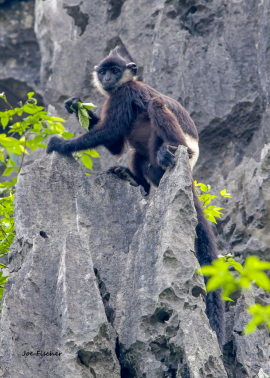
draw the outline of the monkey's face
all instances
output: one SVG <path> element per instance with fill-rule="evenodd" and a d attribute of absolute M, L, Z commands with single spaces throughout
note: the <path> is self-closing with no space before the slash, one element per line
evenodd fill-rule
<path fill-rule="evenodd" d="M 101 84 L 103 89 L 108 92 L 109 92 L 113 91 L 122 77 L 123 73 L 122 69 L 121 68 L 117 66 L 107 67 L 102 67 L 102 66 L 97 68 L 96 73 L 97 71 L 98 78 Z"/>

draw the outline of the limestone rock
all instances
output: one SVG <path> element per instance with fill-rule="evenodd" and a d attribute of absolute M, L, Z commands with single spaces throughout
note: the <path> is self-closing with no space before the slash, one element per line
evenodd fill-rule
<path fill-rule="evenodd" d="M 62 100 L 75 94 L 100 106 L 104 100 L 91 83 L 91 73 L 95 65 L 113 48 L 118 45 L 122 54 L 130 61 L 135 61 L 138 67 L 139 78 L 163 93 L 181 102 L 189 112 L 197 125 L 200 136 L 200 157 L 195 172 L 198 179 L 208 180 L 212 184 L 220 171 L 225 178 L 242 161 L 245 156 L 259 158 L 264 144 L 270 142 L 269 115 L 269 35 L 270 29 L 269 16 L 270 2 L 257 0 L 244 1 L 240 0 L 166 0 L 146 2 L 142 0 L 108 0 L 101 2 L 97 0 L 75 4 L 73 0 L 53 0 L 49 1 L 37 0 L 35 28 L 41 51 L 41 81 L 45 91 L 45 101 L 54 104 L 63 116 Z"/>
<path fill-rule="evenodd" d="M 17 102 L 22 101 L 26 101 L 27 97 L 27 92 L 33 91 L 37 92 L 36 97 L 39 103 L 42 104 L 43 100 L 41 96 L 42 92 L 40 88 L 40 69 L 41 59 L 39 47 L 34 30 L 34 12 L 35 0 L 23 1 L 14 1 L 9 0 L 0 2 L 0 93 L 5 92 L 8 99 L 12 106 L 17 106 Z M 5 110 L 6 104 L 1 99 L 0 104 L 0 111 Z"/>
<path fill-rule="evenodd" d="M 199 267 L 194 251 L 196 215 L 192 199 L 190 169 L 185 148 L 179 148 L 177 166 L 165 175 L 157 191 L 148 201 L 142 197 L 140 188 L 135 188 L 110 174 L 105 173 L 92 178 L 86 177 L 75 160 L 55 154 L 28 166 L 20 174 L 17 186 L 15 206 L 16 238 L 9 254 L 10 277 L 5 290 L 1 320 L 0 375 L 4 377 L 20 378 L 69 377 L 118 377 L 122 376 L 154 378 L 159 377 L 227 377 L 215 334 L 210 328 L 202 295 L 195 294 L 196 289 L 205 290 L 202 277 L 194 272 Z M 26 352 L 60 352 L 61 356 L 22 356 Z"/>

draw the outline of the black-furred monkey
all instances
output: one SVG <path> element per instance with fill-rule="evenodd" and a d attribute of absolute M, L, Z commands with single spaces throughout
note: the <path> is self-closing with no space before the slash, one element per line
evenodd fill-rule
<path fill-rule="evenodd" d="M 96 86 L 107 98 L 102 108 L 100 117 L 96 116 L 92 111 L 88 111 L 91 118 L 88 132 L 75 138 L 68 140 L 52 137 L 48 143 L 47 152 L 56 151 L 63 154 L 67 154 L 103 145 L 114 155 L 120 155 L 123 151 L 125 143 L 128 142 L 134 150 L 131 162 L 130 169 L 123 167 L 113 167 L 109 171 L 128 181 L 133 185 L 142 185 L 147 195 L 150 190 L 150 184 L 158 185 L 167 167 L 174 165 L 174 153 L 178 145 L 186 145 L 190 159 L 191 170 L 197 160 L 199 154 L 197 129 L 193 121 L 185 109 L 176 101 L 160 93 L 149 86 L 136 80 L 137 67 L 135 63 L 127 63 L 114 49 L 94 70 L 94 82 Z M 196 228 L 197 236 L 197 257 L 201 266 L 211 264 L 213 260 L 217 259 L 217 251 L 213 233 L 206 219 L 193 185 L 194 201 L 198 219 L 198 224 Z M 206 302 L 206 311 L 212 329 L 216 331 L 220 347 L 222 348 L 224 329 L 224 305 L 220 297 L 220 291 L 207 293 Z M 65 106 L 69 113 L 73 113 L 72 107 L 77 114 L 79 98 L 73 97 L 65 102 Z"/>

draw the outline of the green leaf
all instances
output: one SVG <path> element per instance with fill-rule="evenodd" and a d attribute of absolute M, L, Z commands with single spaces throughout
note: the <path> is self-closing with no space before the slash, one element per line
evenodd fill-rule
<path fill-rule="evenodd" d="M 94 150 L 89 149 L 89 150 L 84 151 L 85 153 L 95 158 L 100 158 L 100 156 L 98 152 Z"/>
<path fill-rule="evenodd" d="M 61 134 L 63 138 L 68 139 L 72 138 L 74 135 L 74 134 L 68 132 L 64 132 Z"/>
<path fill-rule="evenodd" d="M 6 168 L 2 175 L 3 176 L 8 176 L 13 172 L 14 168 Z"/>
<path fill-rule="evenodd" d="M 92 161 L 90 157 L 86 155 L 83 155 L 81 159 L 83 164 L 84 164 L 84 166 L 91 170 L 92 170 Z"/>
<path fill-rule="evenodd" d="M 90 103 L 81 103 L 82 106 L 89 110 L 94 109 L 92 108 L 96 107 L 94 104 Z"/>
<path fill-rule="evenodd" d="M 30 114 L 34 114 L 44 109 L 45 108 L 41 106 L 37 106 L 33 104 L 25 104 L 23 107 L 23 111 L 26 113 Z"/>
<path fill-rule="evenodd" d="M 86 109 L 79 108 L 78 111 L 79 121 L 82 127 L 88 131 L 89 125 L 89 117 L 87 112 Z"/>
<path fill-rule="evenodd" d="M 1 122 L 4 129 L 5 129 L 5 128 L 8 124 L 9 120 L 9 116 L 5 114 L 3 114 L 5 115 L 1 117 Z"/>
<path fill-rule="evenodd" d="M 211 276 L 218 273 L 218 271 L 216 267 L 210 265 L 208 266 L 203 266 L 200 268 L 201 274 L 203 274 L 205 276 Z"/>
<path fill-rule="evenodd" d="M 28 95 L 28 99 L 31 99 L 35 93 L 36 92 L 30 92 L 26 95 Z"/>
<path fill-rule="evenodd" d="M 244 335 L 247 335 L 253 332 L 256 328 L 258 326 L 262 324 L 266 324 L 269 329 L 270 323 L 270 305 L 265 306 L 263 307 L 262 305 L 258 304 L 254 304 L 248 308 L 249 313 L 254 316 L 251 320 L 247 325 L 244 330 Z"/>
<path fill-rule="evenodd" d="M 200 190 L 203 192 L 207 192 L 208 188 L 207 189 L 207 185 L 203 184 L 200 184 Z"/>
<path fill-rule="evenodd" d="M 23 153 L 24 153 L 28 155 L 30 154 L 28 152 L 23 145 L 21 145 L 19 146 Z"/>
<path fill-rule="evenodd" d="M 53 117 L 55 116 L 49 118 L 53 121 L 66 122 L 66 120 L 62 118 L 58 117 Z"/>
<path fill-rule="evenodd" d="M 207 209 L 204 209 L 205 214 L 207 219 L 208 220 L 216 224 L 217 224 L 215 217 L 211 214 L 213 213 L 207 211 Z"/>
<path fill-rule="evenodd" d="M 228 193 L 227 194 L 226 189 L 225 189 L 220 192 L 221 196 L 225 197 L 232 198 L 230 193 Z"/>
<path fill-rule="evenodd" d="M 223 297 L 225 296 L 222 297 L 224 301 L 229 301 L 234 302 L 231 298 L 227 297 Z"/>
<path fill-rule="evenodd" d="M 235 261 L 234 259 L 230 258 L 229 257 L 228 261 L 230 264 L 231 265 L 240 273 L 244 272 L 243 271 L 243 268 L 241 264 Z"/>
<path fill-rule="evenodd" d="M 212 291 L 217 289 L 221 287 L 225 282 L 224 277 L 222 276 L 217 275 L 210 278 L 207 283 L 206 286 L 207 291 Z"/>

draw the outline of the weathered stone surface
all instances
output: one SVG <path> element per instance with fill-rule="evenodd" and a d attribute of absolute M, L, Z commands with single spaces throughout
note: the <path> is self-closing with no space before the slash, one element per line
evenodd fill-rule
<path fill-rule="evenodd" d="M 227 378 L 215 333 L 210 329 L 202 296 L 195 296 L 193 288 L 204 290 L 203 278 L 195 273 L 198 263 L 194 253 L 196 215 L 192 199 L 190 171 L 185 148 L 180 148 L 178 154 L 177 166 L 165 175 L 159 188 L 148 202 L 142 196 L 140 190 L 111 175 L 104 174 L 88 179 L 74 160 L 54 154 L 46 159 L 37 161 L 24 169 L 20 175 L 17 187 L 15 211 L 16 221 L 16 239 L 9 255 L 10 278 L 5 291 L 1 321 L 0 376 L 7 377 L 120 377 L 119 359 L 122 376 L 154 378 L 159 377 L 206 377 Z M 34 352 L 38 350 L 62 352 L 61 357 L 22 357 L 23 351 Z"/>
<path fill-rule="evenodd" d="M 224 200 L 223 206 L 224 218 L 219 220 L 216 229 L 217 242 L 221 253 L 232 253 L 237 261 L 243 264 L 247 256 L 255 255 L 264 260 L 270 260 L 269 247 L 270 243 L 269 234 L 270 195 L 269 191 L 270 183 L 270 144 L 264 146 L 261 155 L 261 161 L 257 162 L 251 158 L 244 158 L 243 162 L 224 180 L 220 175 L 217 180 L 216 188 L 213 192 L 226 188 L 228 192 L 232 194 L 232 199 Z M 254 288 L 254 294 L 246 293 L 239 298 L 235 297 L 237 304 L 227 303 L 227 338 L 224 349 L 224 360 L 229 377 L 254 377 L 258 371 L 258 365 L 262 368 L 264 373 L 270 375 L 270 341 L 269 332 L 262 326 L 256 333 L 246 337 L 240 336 L 248 319 L 246 308 L 255 302 L 264 305 L 270 305 L 270 294 Z"/>
<path fill-rule="evenodd" d="M 270 343 L 269 332 L 265 326 L 261 326 L 252 335 L 244 336 L 241 334 L 249 320 L 249 316 L 247 312 L 247 308 L 255 303 L 256 299 L 251 291 L 246 291 L 241 295 L 236 304 L 230 305 L 227 303 L 228 306 L 226 315 L 226 333 L 227 337 L 224 349 L 224 363 L 229 377 L 240 378 L 253 377 L 255 378 L 266 377 L 261 373 L 270 374 Z"/>
<path fill-rule="evenodd" d="M 251 158 L 245 158 L 241 164 L 233 171 L 231 172 L 225 181 L 220 176 L 217 181 L 217 190 L 225 188 L 232 195 L 232 199 L 224 200 L 224 218 L 218 222 L 217 229 L 218 245 L 221 252 L 232 252 L 242 264 L 248 255 L 257 255 L 261 258 L 269 261 L 270 257 L 270 195 L 269 191 L 270 183 L 270 143 L 261 150 L 261 161 L 257 162 Z"/>
<path fill-rule="evenodd" d="M 45 91 L 45 100 L 56 106 L 59 112 L 63 112 L 61 104 L 64 98 L 79 94 L 84 99 L 90 100 L 100 106 L 103 100 L 91 84 L 91 72 L 96 64 L 113 48 L 117 45 L 128 60 L 137 62 L 139 70 L 139 77 L 162 92 L 178 100 L 187 108 L 199 129 L 201 154 L 196 169 L 197 178 L 214 182 L 218 171 L 225 177 L 240 163 L 244 156 L 259 158 L 263 144 L 270 142 L 269 115 L 269 42 L 270 26 L 269 17 L 270 1 L 217 0 L 213 1 L 186 0 L 136 1 L 130 0 L 94 1 L 75 4 L 73 0 L 54 0 L 48 1 L 36 0 L 36 31 L 41 50 L 42 60 L 41 80 Z"/>
<path fill-rule="evenodd" d="M 34 30 L 34 14 L 35 0 L 27 1 L 12 1 L 0 2 L 0 92 L 5 92 L 10 103 L 15 107 L 19 101 L 27 99 L 27 92 L 35 91 L 40 92 L 39 86 L 40 82 L 40 64 L 41 58 L 38 44 Z M 5 110 L 6 105 L 4 101 L 0 101 L 0 111 Z M 35 96 L 41 104 L 43 98 L 38 94 Z"/>
<path fill-rule="evenodd" d="M 62 106 L 63 100 L 72 95 L 79 95 L 84 100 L 90 100 L 100 107 L 104 100 L 91 85 L 91 72 L 95 64 L 117 45 L 124 56 L 138 64 L 140 78 L 162 92 L 180 101 L 190 113 L 198 127 L 200 135 L 200 157 L 195 170 L 195 178 L 232 193 L 233 197 L 225 206 L 228 210 L 223 220 L 217 226 L 218 247 L 222 253 L 234 252 L 241 263 L 247 255 L 255 254 L 264 259 L 269 258 L 269 168 L 259 162 L 262 146 L 270 142 L 269 113 L 269 34 L 269 0 L 204 0 L 175 0 L 149 1 L 115 0 L 75 2 L 71 0 L 36 0 L 36 15 L 35 28 L 40 48 L 40 55 L 33 29 L 34 1 L 0 1 L 0 51 L 0 92 L 5 91 L 14 104 L 33 88 L 41 93 L 45 92 L 44 101 L 53 104 L 60 116 L 68 117 Z M 240 372 L 240 365 L 253 374 L 258 363 L 258 369 L 265 369 L 265 359 L 270 359 L 266 345 L 250 371 L 250 353 L 246 351 L 246 338 L 228 333 L 228 339 L 231 344 L 229 376 L 236 377 Z M 101 148 L 102 159 L 94 159 L 94 171 L 104 170 L 117 161 Z M 73 132 L 79 133 L 83 131 L 72 115 L 66 125 Z M 254 296 L 257 303 L 269 303 L 269 297 L 264 293 L 255 291 Z M 232 323 L 238 319 L 232 313 L 233 308 L 228 306 L 228 318 Z M 108 316 L 113 314 L 109 303 L 105 308 Z M 39 73 L 40 56 L 42 65 L 40 85 Z M 129 157 L 123 156 L 122 161 L 127 162 Z M 254 347 L 250 340 L 249 346 L 250 350 Z M 259 348 L 265 344 L 261 339 Z"/>

